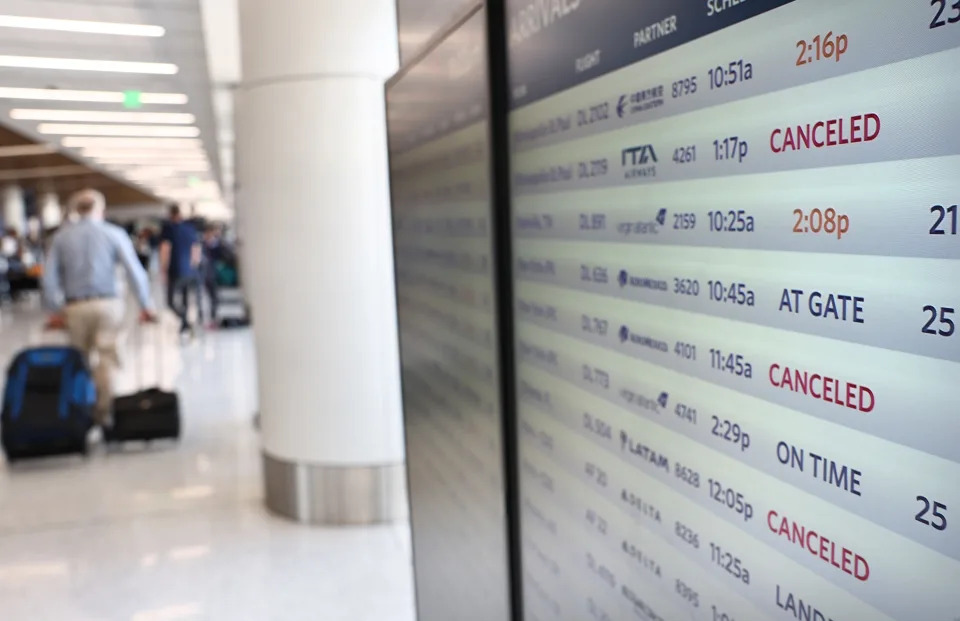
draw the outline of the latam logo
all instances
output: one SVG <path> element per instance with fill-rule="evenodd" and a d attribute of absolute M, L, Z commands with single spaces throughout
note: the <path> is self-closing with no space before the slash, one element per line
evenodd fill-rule
<path fill-rule="evenodd" d="M 770 138 L 770 148 L 775 153 L 825 148 L 873 141 L 879 136 L 881 129 L 880 117 L 872 112 L 852 116 L 848 118 L 838 118 L 782 128 L 777 128 L 772 131 Z"/>
<path fill-rule="evenodd" d="M 651 177 L 656 176 L 656 164 L 658 160 L 653 145 L 649 144 L 630 147 L 623 149 L 621 159 L 622 166 L 625 170 L 624 175 L 625 178 Z"/>

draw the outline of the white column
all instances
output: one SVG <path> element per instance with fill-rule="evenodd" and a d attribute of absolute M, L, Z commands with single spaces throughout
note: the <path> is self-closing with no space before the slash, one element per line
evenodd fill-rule
<path fill-rule="evenodd" d="M 252 308 L 258 355 L 260 408 L 268 505 L 276 511 L 304 521 L 331 522 L 388 521 L 405 516 L 402 427 L 389 201 L 383 82 L 397 67 L 397 42 L 393 0 L 240 0 L 241 38 L 244 78 L 237 95 L 238 208 L 244 236 L 244 276 Z"/>
<path fill-rule="evenodd" d="M 3 228 L 7 229 L 11 228 L 16 230 L 19 235 L 23 235 L 26 231 L 26 208 L 22 189 L 16 185 L 9 185 L 4 188 L 3 193 Z"/>
<path fill-rule="evenodd" d="M 43 229 L 49 229 L 59 227 L 62 222 L 63 214 L 58 195 L 54 192 L 44 192 L 39 197 L 38 203 L 40 219 Z"/>

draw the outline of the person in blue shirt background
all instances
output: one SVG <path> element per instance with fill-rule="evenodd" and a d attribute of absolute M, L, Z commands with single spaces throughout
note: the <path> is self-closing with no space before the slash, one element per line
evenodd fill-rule
<path fill-rule="evenodd" d="M 72 346 L 84 352 L 90 361 L 97 390 L 96 420 L 99 424 L 109 427 L 113 401 L 113 376 L 119 363 L 118 344 L 125 314 L 125 305 L 117 286 L 116 265 L 121 264 L 125 269 L 141 307 L 140 321 L 155 322 L 148 276 L 138 260 L 131 240 L 123 229 L 104 221 L 105 197 L 95 190 L 83 190 L 70 198 L 71 209 L 79 216 L 78 221 L 62 226 L 54 237 L 47 254 L 42 286 L 46 304 L 53 312 L 47 323 L 49 329 L 66 329 Z"/>
<path fill-rule="evenodd" d="M 209 321 L 208 327 L 216 330 L 219 301 L 219 295 L 217 277 L 217 265 L 224 260 L 226 253 L 221 237 L 220 228 L 214 225 L 209 225 L 204 229 L 203 242 L 203 273 L 204 285 L 210 302 Z"/>
<path fill-rule="evenodd" d="M 199 271 L 202 255 L 202 248 L 196 228 L 190 223 L 184 221 L 180 206 L 172 205 L 169 211 L 169 221 L 165 224 L 161 235 L 160 256 L 161 273 L 165 276 L 167 287 L 167 302 L 169 307 L 181 320 L 180 333 L 193 333 L 193 327 L 189 319 L 189 293 L 193 290 L 199 308 L 201 293 L 201 284 Z M 180 304 L 176 303 L 179 296 Z"/>

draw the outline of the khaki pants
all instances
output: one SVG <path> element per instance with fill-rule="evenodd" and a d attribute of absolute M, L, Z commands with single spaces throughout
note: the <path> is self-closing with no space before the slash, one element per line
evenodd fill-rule
<path fill-rule="evenodd" d="M 115 372 L 120 364 L 118 345 L 121 334 L 125 310 L 123 301 L 119 299 L 100 299 L 80 302 L 68 305 L 65 310 L 67 329 L 71 345 L 85 353 L 91 366 L 97 390 L 96 418 L 98 423 L 108 423 L 111 414 L 113 401 L 113 381 Z"/>

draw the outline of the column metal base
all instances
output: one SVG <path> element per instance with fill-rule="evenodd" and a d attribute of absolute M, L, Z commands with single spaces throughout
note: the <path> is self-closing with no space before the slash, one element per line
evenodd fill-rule
<path fill-rule="evenodd" d="M 408 518 L 405 471 L 404 464 L 370 466 L 343 467 L 291 462 L 263 453 L 267 508 L 276 513 L 302 523 L 330 525 L 363 525 L 395 522 Z"/>

